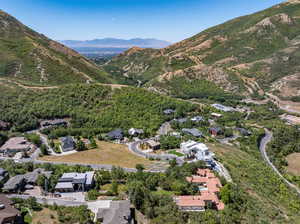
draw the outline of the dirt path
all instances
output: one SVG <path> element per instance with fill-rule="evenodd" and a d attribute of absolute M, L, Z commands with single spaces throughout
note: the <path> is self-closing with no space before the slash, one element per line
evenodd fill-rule
<path fill-rule="evenodd" d="M 39 90 L 50 89 L 54 89 L 59 87 L 57 86 L 31 86 L 25 85 L 13 80 L 2 78 L 0 78 L 0 81 L 4 81 L 9 83 L 14 84 L 22 88 L 27 89 L 35 89 Z"/>
<path fill-rule="evenodd" d="M 17 85 L 18 86 L 25 89 L 41 90 L 54 89 L 61 87 L 59 86 L 32 86 L 23 84 L 16 81 L 4 78 L 0 78 L 0 82 L 2 81 Z M 127 85 L 115 84 L 111 84 L 95 83 L 95 84 L 103 86 L 108 86 L 112 88 L 113 89 L 119 89 L 125 87 L 130 87 Z"/>

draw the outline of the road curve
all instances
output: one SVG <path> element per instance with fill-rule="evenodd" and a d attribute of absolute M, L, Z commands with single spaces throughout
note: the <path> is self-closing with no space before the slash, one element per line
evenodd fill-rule
<path fill-rule="evenodd" d="M 272 132 L 265 128 L 265 135 L 262 139 L 260 143 L 259 149 L 260 149 L 261 154 L 263 158 L 267 163 L 282 180 L 291 188 L 295 190 L 298 194 L 300 197 L 300 189 L 295 185 L 288 181 L 278 170 L 271 161 L 268 156 L 266 150 L 267 144 L 272 140 L 273 134 Z"/>

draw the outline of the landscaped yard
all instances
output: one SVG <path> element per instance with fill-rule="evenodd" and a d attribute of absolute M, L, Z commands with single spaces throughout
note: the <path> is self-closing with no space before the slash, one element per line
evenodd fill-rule
<path fill-rule="evenodd" d="M 287 156 L 288 165 L 287 170 L 287 171 L 297 176 L 300 176 L 300 153 L 293 153 Z"/>
<path fill-rule="evenodd" d="M 146 159 L 138 156 L 129 151 L 126 145 L 117 144 L 101 141 L 97 141 L 98 148 L 90 150 L 79 152 L 73 154 L 61 156 L 46 156 L 41 158 L 41 160 L 57 162 L 68 162 L 88 164 L 106 164 L 124 167 L 130 168 L 134 168 L 138 164 L 142 164 L 146 166 L 150 165 L 154 163 Z"/>

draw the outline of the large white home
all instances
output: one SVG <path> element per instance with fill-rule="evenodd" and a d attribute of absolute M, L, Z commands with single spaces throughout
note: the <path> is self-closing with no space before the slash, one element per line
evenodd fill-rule
<path fill-rule="evenodd" d="M 182 152 L 185 154 L 186 158 L 196 158 L 197 160 L 208 161 L 212 160 L 214 156 L 214 153 L 210 152 L 207 146 L 203 143 L 196 142 L 191 140 L 189 140 L 189 141 L 181 143 L 180 147 Z"/>

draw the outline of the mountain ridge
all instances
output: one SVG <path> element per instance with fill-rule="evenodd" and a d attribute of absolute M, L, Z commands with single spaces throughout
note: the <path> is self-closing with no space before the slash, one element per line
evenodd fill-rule
<path fill-rule="evenodd" d="M 208 29 L 192 37 L 158 50 L 142 50 L 129 55 L 121 54 L 102 67 L 115 77 L 125 77 L 129 80 L 138 80 L 143 82 L 144 86 L 156 89 L 161 92 L 172 93 L 170 86 L 175 79 L 182 78 L 188 82 L 196 80 L 205 80 L 213 83 L 226 91 L 230 91 L 241 95 L 255 97 L 262 96 L 267 92 L 275 92 L 279 97 L 288 98 L 300 95 L 300 89 L 294 85 L 295 81 L 300 83 L 300 71 L 297 65 L 298 57 L 297 53 L 300 48 L 300 1 L 288 1 L 256 13 L 236 18 Z M 288 78 L 289 76 L 293 77 L 292 81 Z M 289 87 L 294 90 L 288 92 Z"/>
<path fill-rule="evenodd" d="M 1 10 L 0 15 L 0 76 L 9 79 L 13 79 L 34 85 L 52 85 L 74 83 L 83 83 L 93 81 L 97 81 L 107 83 L 114 82 L 110 75 L 109 75 L 98 67 L 92 62 L 75 51 L 32 30 L 7 13 Z"/>

